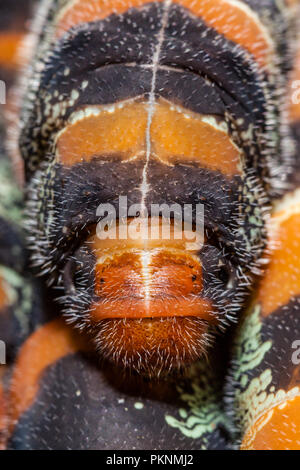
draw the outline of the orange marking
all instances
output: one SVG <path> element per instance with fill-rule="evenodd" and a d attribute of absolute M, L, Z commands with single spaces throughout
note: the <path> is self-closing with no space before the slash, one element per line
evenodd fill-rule
<path fill-rule="evenodd" d="M 212 312 L 211 303 L 207 300 L 199 298 L 190 298 L 182 299 L 173 297 L 172 299 L 168 298 L 155 299 L 148 302 L 134 298 L 125 299 L 120 301 L 116 300 L 99 302 L 93 304 L 90 315 L 93 322 L 97 322 L 104 319 L 111 319 L 122 318 L 133 319 L 150 318 L 181 317 L 196 317 L 216 324 L 216 317 Z"/>
<path fill-rule="evenodd" d="M 105 263 L 98 264 L 96 268 L 96 294 L 101 297 L 112 298 L 119 298 L 131 295 L 137 297 L 137 301 L 144 296 L 144 287 L 146 282 L 148 282 L 148 294 L 152 297 L 186 296 L 192 294 L 196 295 L 200 293 L 202 288 L 202 272 L 200 264 L 195 262 L 190 256 L 176 253 L 162 252 L 158 254 L 153 254 L 149 253 L 149 262 L 146 275 L 143 275 L 143 270 L 142 255 L 126 253 L 115 257 Z M 194 275 L 194 282 L 192 279 Z"/>
<path fill-rule="evenodd" d="M 99 330 L 99 337 L 101 338 L 102 350 L 106 358 L 123 368 L 133 366 L 140 371 L 148 376 L 158 376 L 165 371 L 168 373 L 170 369 L 188 365 L 196 361 L 206 350 L 208 345 L 205 335 L 208 329 L 207 323 L 194 318 L 176 317 L 178 318 L 156 318 L 122 320 L 104 320 Z"/>
<path fill-rule="evenodd" d="M 101 240 L 96 236 L 92 237 L 89 242 L 98 261 L 96 265 L 96 283 L 95 294 L 101 299 L 92 306 L 90 314 L 93 321 L 98 321 L 105 318 L 128 318 L 185 317 L 194 316 L 215 322 L 217 317 L 212 313 L 211 301 L 200 297 L 203 287 L 202 274 L 202 268 L 198 258 L 186 252 L 184 240 L 173 240 L 176 227 L 169 240 L 158 239 L 152 240 L 144 239 L 144 232 L 139 232 L 139 238 L 135 240 Z"/>
<path fill-rule="evenodd" d="M 248 430 L 244 438 L 241 446 L 241 450 L 300 450 L 300 395 L 287 401 L 283 404 L 281 404 L 270 410 L 257 420 L 253 426 Z"/>
<path fill-rule="evenodd" d="M 178 162 L 196 163 L 214 171 L 219 171 L 229 177 L 239 173 L 240 153 L 225 131 L 219 128 L 212 118 L 212 124 L 203 121 L 202 116 L 180 108 L 176 109 L 168 102 L 161 100 L 156 104 L 150 130 L 152 158 L 156 158 L 167 164 L 172 164 Z M 124 160 L 137 157 L 145 159 L 147 120 L 147 103 L 131 102 L 123 105 L 123 108 L 110 112 L 105 108 L 96 116 L 88 116 L 67 126 L 59 135 L 57 141 L 57 159 L 64 165 L 70 166 L 82 161 L 88 161 L 97 156 L 104 158 L 117 158 Z"/>
<path fill-rule="evenodd" d="M 123 109 L 118 109 L 113 113 L 103 110 L 100 115 L 87 117 L 66 128 L 59 138 L 57 144 L 58 155 L 63 164 L 70 166 L 81 161 L 87 161 L 96 156 L 114 156 L 115 153 L 119 159 L 128 159 L 144 149 L 145 136 L 147 124 L 147 114 L 145 106 L 135 102 L 127 104 Z"/>
<path fill-rule="evenodd" d="M 204 20 L 208 26 L 212 27 L 229 40 L 238 44 L 251 53 L 256 59 L 259 65 L 264 66 L 268 64 L 273 50 L 264 32 L 263 26 L 258 18 L 248 14 L 247 10 L 240 8 L 236 5 L 232 4 L 227 0 L 176 0 L 176 3 L 179 3 Z M 254 11 L 249 9 L 253 15 L 255 15 Z M 245 4 L 241 3 L 241 7 L 245 7 Z"/>
<path fill-rule="evenodd" d="M 202 18 L 208 26 L 213 27 L 217 31 L 228 39 L 238 44 L 250 52 L 256 59 L 260 65 L 265 65 L 268 63 L 270 54 L 272 50 L 264 32 L 263 27 L 254 15 L 249 15 L 247 10 L 232 4 L 227 0 L 177 0 L 172 2 L 183 6 L 195 15 Z M 121 14 L 125 12 L 130 8 L 137 8 L 149 3 L 149 0 L 115 0 L 112 2 L 105 0 L 96 0 L 91 4 L 90 0 L 78 0 L 73 2 L 62 11 L 58 18 L 57 27 L 57 38 L 74 26 L 86 22 L 100 20 L 114 13 Z"/>
<path fill-rule="evenodd" d="M 279 228 L 278 235 L 278 242 L 281 245 L 272 253 L 271 261 L 263 278 L 260 284 L 258 299 L 262 306 L 262 315 L 267 316 L 280 307 L 286 304 L 294 296 L 300 295 L 300 239 L 294 235 L 300 232 L 300 214 L 294 214 L 288 219 L 282 222 Z"/>
<path fill-rule="evenodd" d="M 149 0 L 116 0 L 112 1 L 108 0 L 95 0 L 92 2 L 89 0 L 75 0 L 65 7 L 58 16 L 57 23 L 57 30 L 56 35 L 58 38 L 71 28 L 79 24 L 103 19 L 113 14 L 120 14 L 124 13 L 129 9 L 134 7 L 137 8 L 149 3 Z M 163 0 L 158 0 L 156 1 L 160 2 Z"/>
<path fill-rule="evenodd" d="M 288 6 L 292 6 L 296 5 L 300 3 L 299 0 L 285 0 L 285 1 Z"/>
<path fill-rule="evenodd" d="M 238 166 L 240 161 L 240 154 L 238 149 L 234 145 L 226 132 L 214 126 L 202 121 L 200 116 L 195 113 L 188 112 L 189 118 L 186 118 L 183 113 L 171 108 L 168 103 L 163 102 L 160 106 L 158 106 L 153 118 L 152 131 L 152 139 L 155 152 L 161 161 L 168 163 L 173 163 L 177 161 L 196 162 L 203 166 L 215 171 L 220 171 L 224 174 L 231 177 L 239 172 Z"/>
<path fill-rule="evenodd" d="M 46 368 L 68 354 L 72 354 L 86 347 L 83 340 L 72 328 L 68 327 L 62 319 L 58 319 L 40 328 L 26 341 L 21 350 L 18 357 L 12 378 L 10 400 L 10 413 L 11 425 L 14 426 L 18 419 L 32 404 L 37 394 L 39 387 L 39 381 Z"/>
<path fill-rule="evenodd" d="M 0 65 L 7 67 L 14 68 L 18 66 L 17 51 L 20 44 L 24 37 L 24 33 L 0 33 Z"/>
<path fill-rule="evenodd" d="M 7 434 L 7 424 L 6 403 L 4 390 L 2 385 L 0 381 L 0 451 L 5 449 L 5 445 Z M 1 380 L 1 374 L 0 376 L 0 380 Z"/>

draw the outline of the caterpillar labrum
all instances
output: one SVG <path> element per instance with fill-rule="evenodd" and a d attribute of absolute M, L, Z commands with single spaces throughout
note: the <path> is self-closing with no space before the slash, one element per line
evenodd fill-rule
<path fill-rule="evenodd" d="M 121 423 L 124 410 L 110 404 L 121 386 L 123 400 L 132 408 L 132 389 L 140 398 L 130 413 L 145 440 L 138 443 L 137 448 L 184 448 L 300 448 L 299 367 L 294 350 L 300 341 L 299 304 L 299 239 L 300 209 L 299 186 L 300 99 L 299 92 L 299 1 L 259 0 L 43 0 L 37 9 L 27 47 L 28 63 L 17 87 L 18 104 L 12 105 L 19 124 L 8 123 L 7 153 L 16 161 L 24 162 L 25 229 L 18 228 L 20 221 L 3 221 L 18 232 L 16 245 L 24 257 L 22 266 L 9 266 L 5 256 L 1 260 L 3 275 L 12 270 L 3 285 L 18 276 L 23 279 L 19 287 L 30 299 L 22 310 L 23 293 L 4 324 L 15 330 L 17 357 L 8 391 L 4 442 L 10 448 L 57 448 L 61 434 L 55 430 L 55 420 L 65 415 L 67 429 L 63 443 L 64 448 L 109 448 L 111 442 L 122 450 L 136 441 L 130 433 L 127 444 Z M 111 407 L 99 430 L 99 401 L 94 392 L 100 386 Z M 110 208 L 116 220 L 106 227 L 115 237 L 99 236 L 99 228 Z M 148 424 L 149 414 L 140 419 L 135 415 L 152 401 L 156 424 L 152 430 Z M 189 216 L 188 234 L 199 235 L 188 250 L 186 238 L 181 236 L 187 209 Z M 123 229 L 138 223 L 134 238 L 120 235 Z M 70 410 L 67 397 L 74 393 L 81 411 Z M 157 238 L 148 238 L 154 208 Z M 79 419 L 85 423 L 78 436 L 72 431 Z M 48 403 L 48 426 L 41 410 L 42 403 Z M 168 211 L 169 237 L 163 237 Z M 54 405 L 51 398 L 51 386 L 59 399 Z M 62 383 L 58 378 L 69 374 L 72 380 Z M 32 272 L 41 276 L 41 282 L 33 279 Z M 15 208 L 20 202 L 9 202 Z"/>

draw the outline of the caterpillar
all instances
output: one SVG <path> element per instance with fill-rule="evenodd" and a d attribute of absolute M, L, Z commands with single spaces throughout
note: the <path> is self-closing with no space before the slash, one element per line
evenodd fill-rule
<path fill-rule="evenodd" d="M 24 162 L 24 204 L 26 208 L 26 230 L 5 215 L 5 224 L 18 231 L 17 247 L 25 258 L 22 267 L 11 266 L 31 293 L 25 309 L 20 294 L 5 312 L 3 332 L 10 327 L 12 351 L 11 378 L 5 374 L 0 398 L 0 428 L 4 448 L 193 449 L 299 449 L 299 364 L 293 349 L 299 339 L 298 301 L 299 145 L 299 1 L 215 0 L 72 0 L 43 0 L 36 13 L 28 46 L 29 65 L 19 84 L 18 129 L 9 124 L 8 154 Z M 0 225 L 1 238 L 14 240 Z M 10 257 L 15 248 L 3 245 Z M 19 333 L 20 317 L 27 328 Z M 21 203 L 12 199 L 10 210 Z M 0 258 L 1 267 L 12 261 L 4 259 Z M 43 277 L 40 281 L 33 278 L 33 272 Z M 6 291 L 10 279 L 2 279 Z M 55 294 L 60 304 L 52 303 Z"/>

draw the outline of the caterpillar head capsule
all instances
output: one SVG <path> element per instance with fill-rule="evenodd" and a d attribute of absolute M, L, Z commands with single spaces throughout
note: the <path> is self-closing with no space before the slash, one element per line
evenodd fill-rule
<path fill-rule="evenodd" d="M 196 251 L 187 252 L 185 241 L 173 225 L 169 226 L 160 219 L 126 219 L 126 224 L 114 226 L 106 232 L 91 236 L 83 248 L 79 249 L 75 257 L 70 263 L 70 269 L 73 274 L 66 279 L 66 287 L 74 290 L 75 296 L 70 298 L 70 306 L 76 304 L 76 295 L 81 285 L 94 286 L 88 290 L 87 309 L 80 322 L 86 323 L 93 332 L 97 347 L 104 356 L 112 358 L 119 364 L 126 365 L 138 370 L 151 371 L 159 371 L 182 366 L 198 358 L 209 344 L 209 327 L 217 322 L 210 299 L 205 297 L 201 262 Z M 122 240 L 117 237 L 127 235 Z M 91 274 L 90 266 L 95 266 Z M 104 235 L 112 237 L 104 239 Z"/>

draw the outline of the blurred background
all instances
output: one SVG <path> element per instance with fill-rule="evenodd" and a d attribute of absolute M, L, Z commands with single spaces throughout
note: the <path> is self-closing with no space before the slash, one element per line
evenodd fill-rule
<path fill-rule="evenodd" d="M 28 32 L 30 24 L 29 17 L 30 19 L 35 6 L 38 2 L 38 0 L 0 0 L 0 80 L 4 81 L 8 91 L 15 79 L 16 73 L 18 69 L 18 62 L 16 57 L 16 53 L 24 35 Z"/>

